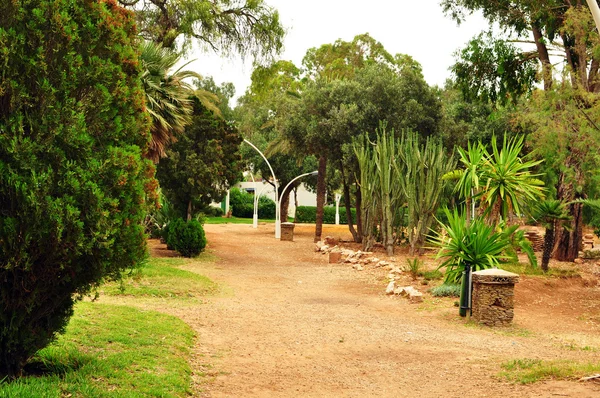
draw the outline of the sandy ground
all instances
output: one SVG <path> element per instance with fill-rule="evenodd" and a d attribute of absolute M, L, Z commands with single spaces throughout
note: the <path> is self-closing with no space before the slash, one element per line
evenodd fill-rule
<path fill-rule="evenodd" d="M 569 381 L 548 381 L 525 386 L 508 382 L 498 377 L 503 362 L 516 359 L 568 359 L 600 362 L 600 292 L 596 278 L 558 279 L 525 278 L 516 287 L 515 326 L 507 329 L 494 329 L 478 326 L 459 318 L 452 299 L 436 299 L 427 294 L 423 304 L 410 304 L 405 298 L 385 296 L 386 271 L 374 268 L 356 271 L 347 264 L 328 264 L 327 257 L 315 252 L 312 240 L 314 227 L 297 227 L 294 242 L 280 242 L 274 238 L 273 225 L 262 225 L 256 230 L 247 225 L 205 225 L 210 251 L 219 258 L 215 264 L 197 263 L 185 268 L 207 276 L 224 287 L 225 294 L 204 299 L 203 304 L 178 306 L 167 302 L 158 309 L 178 316 L 194 328 L 198 337 L 192 360 L 196 393 L 199 397 L 506 397 L 600 397 L 600 383 Z M 347 229 L 331 227 L 324 233 L 345 237 Z M 424 293 L 429 287 L 414 283 Z"/>

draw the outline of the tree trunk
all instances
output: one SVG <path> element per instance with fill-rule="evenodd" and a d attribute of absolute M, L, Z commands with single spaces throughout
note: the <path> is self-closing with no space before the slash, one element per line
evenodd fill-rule
<path fill-rule="evenodd" d="M 192 212 L 193 208 L 192 206 L 192 202 L 190 199 L 188 203 L 187 214 L 187 220 L 188 222 L 191 221 L 192 217 Z"/>
<path fill-rule="evenodd" d="M 325 155 L 321 155 L 319 158 L 318 174 L 317 185 L 317 201 L 316 218 L 316 222 L 314 242 L 317 242 L 321 240 L 323 224 L 323 217 L 325 200 L 326 192 L 326 173 L 327 159 Z"/>
<path fill-rule="evenodd" d="M 294 218 L 294 222 L 296 222 L 297 209 L 299 205 L 298 198 L 298 193 L 297 191 L 298 187 L 294 187 L 293 189 L 294 195 L 294 201 L 296 212 L 295 210 Z"/>
<path fill-rule="evenodd" d="M 355 230 L 352 218 L 351 208 L 350 191 L 345 175 L 344 171 L 344 167 L 342 162 L 340 162 L 340 170 L 342 178 L 343 183 L 344 201 L 346 213 L 346 217 L 349 229 L 352 235 L 355 242 L 359 243 L 357 231 Z"/>
<path fill-rule="evenodd" d="M 537 49 L 539 58 L 542 64 L 542 74 L 544 85 L 544 90 L 546 91 L 550 89 L 552 85 L 552 65 L 549 58 L 549 54 L 546 46 L 543 40 L 543 37 L 541 32 L 537 26 L 533 25 L 532 28 L 534 39 Z"/>
<path fill-rule="evenodd" d="M 291 189 L 286 190 L 286 191 L 281 197 L 280 208 L 281 222 L 287 222 L 288 220 L 288 216 L 289 202 L 290 194 L 293 188 L 296 188 L 294 187 L 289 188 Z"/>
<path fill-rule="evenodd" d="M 359 185 L 356 183 L 356 209 L 355 207 L 356 212 L 357 230 L 358 234 L 357 239 L 357 243 L 363 243 L 363 224 L 361 208 L 362 204 L 362 193 Z"/>
<path fill-rule="evenodd" d="M 573 262 L 578 256 L 582 240 L 583 224 L 583 205 L 580 203 L 575 203 L 570 205 L 571 210 L 570 213 L 572 217 L 570 228 L 570 230 L 564 228 L 558 236 L 558 246 L 555 254 L 555 258 L 560 261 L 564 261 Z"/>
<path fill-rule="evenodd" d="M 544 272 L 547 272 L 549 268 L 548 267 L 554 245 L 554 240 L 555 232 L 554 228 L 546 228 L 544 240 L 543 252 L 542 257 L 541 267 Z"/>

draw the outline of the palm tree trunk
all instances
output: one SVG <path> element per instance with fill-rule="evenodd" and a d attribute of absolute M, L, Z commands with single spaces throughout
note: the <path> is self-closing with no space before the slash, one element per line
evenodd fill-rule
<path fill-rule="evenodd" d="M 319 158 L 318 174 L 317 185 L 317 201 L 316 218 L 316 222 L 314 242 L 317 242 L 321 240 L 323 224 L 323 217 L 325 200 L 326 192 L 326 182 L 325 184 L 326 174 L 327 158 L 322 154 Z"/>
<path fill-rule="evenodd" d="M 544 240 L 544 245 L 543 250 L 541 267 L 544 272 L 548 271 L 549 267 L 548 267 L 554 245 L 554 240 L 555 232 L 554 228 L 546 228 Z"/>

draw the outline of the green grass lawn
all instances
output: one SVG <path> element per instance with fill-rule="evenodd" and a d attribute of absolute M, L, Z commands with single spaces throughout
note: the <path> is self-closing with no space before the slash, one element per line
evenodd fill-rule
<path fill-rule="evenodd" d="M 158 297 L 163 298 L 167 297 L 188 298 L 200 297 L 217 293 L 219 289 L 218 285 L 202 275 L 181 269 L 193 262 L 210 262 L 214 261 L 210 254 L 203 253 L 198 257 L 193 259 L 177 258 L 152 258 L 141 268 L 134 271 L 120 282 L 115 282 L 104 285 L 101 289 L 101 293 L 111 295 L 122 295 L 140 297 Z"/>
<path fill-rule="evenodd" d="M 64 335 L 50 346 L 40 351 L 29 365 L 28 371 L 38 374 L 9 382 L 0 383 L 0 397 L 22 398 L 95 397 L 188 397 L 191 392 L 191 370 L 187 360 L 193 342 L 194 334 L 190 327 L 177 318 L 152 311 L 144 311 L 124 306 L 105 305 L 94 303 L 79 303 Z"/>

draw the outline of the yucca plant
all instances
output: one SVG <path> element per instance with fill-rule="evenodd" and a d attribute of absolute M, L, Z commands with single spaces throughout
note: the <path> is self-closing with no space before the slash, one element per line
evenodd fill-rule
<path fill-rule="evenodd" d="M 496 231 L 494 227 L 487 224 L 480 218 L 475 218 L 471 223 L 467 225 L 465 216 L 461 214 L 456 210 L 452 211 L 444 209 L 448 221 L 447 225 L 442 224 L 443 230 L 432 238 L 433 243 L 440 248 L 436 258 L 444 260 L 438 268 L 445 268 L 445 283 L 459 283 L 461 279 L 463 270 L 468 266 L 474 271 L 497 267 L 503 262 L 509 258 L 505 253 L 506 248 L 510 245 L 510 241 L 504 233 Z"/>
<path fill-rule="evenodd" d="M 521 212 L 521 204 L 525 201 L 534 201 L 542 199 L 544 195 L 543 181 L 537 178 L 540 174 L 532 174 L 531 169 L 543 161 L 526 160 L 520 156 L 523 146 L 523 137 L 508 139 L 505 135 L 502 147 L 499 151 L 495 137 L 492 140 L 492 154 L 486 154 L 486 160 L 482 170 L 483 172 L 481 178 L 485 184 L 482 199 L 487 208 L 486 212 L 492 223 L 497 222 L 501 219 L 506 221 L 511 210 L 520 216 Z"/>
<path fill-rule="evenodd" d="M 445 283 L 461 283 L 460 315 L 465 317 L 469 305 L 470 289 L 469 276 L 470 272 L 497 267 L 508 258 L 505 254 L 506 248 L 510 245 L 510 241 L 505 234 L 496 231 L 494 227 L 484 222 L 483 218 L 476 218 L 467 224 L 465 216 L 460 214 L 455 209 L 452 213 L 448 209 L 444 209 L 448 221 L 448 225 L 442 225 L 444 231 L 433 237 L 434 244 L 440 248 L 436 258 L 444 260 L 438 268 L 445 268 Z M 463 270 L 466 277 L 463 279 Z"/>

